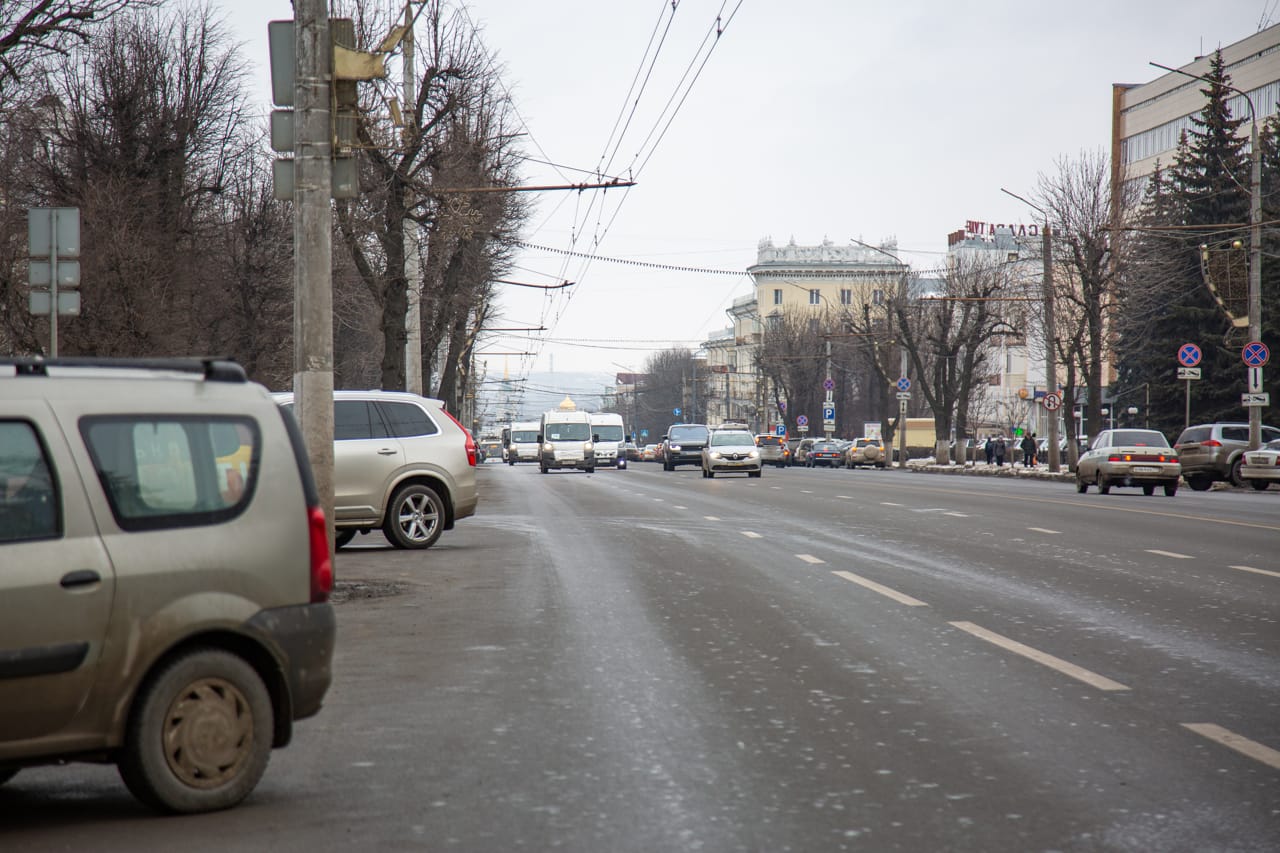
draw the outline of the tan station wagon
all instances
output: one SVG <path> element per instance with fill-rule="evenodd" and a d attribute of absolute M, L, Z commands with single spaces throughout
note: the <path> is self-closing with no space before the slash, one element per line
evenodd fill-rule
<path fill-rule="evenodd" d="M 232 807 L 252 791 L 266 769 L 271 749 L 289 744 L 294 721 L 316 714 L 330 683 L 336 621 L 327 597 L 334 581 L 325 520 L 297 425 L 236 363 L 213 360 L 117 361 L 89 359 L 0 358 L 0 782 L 21 786 L 21 767 L 77 761 L 114 763 L 127 786 L 140 800 L 167 811 L 196 812 Z"/>

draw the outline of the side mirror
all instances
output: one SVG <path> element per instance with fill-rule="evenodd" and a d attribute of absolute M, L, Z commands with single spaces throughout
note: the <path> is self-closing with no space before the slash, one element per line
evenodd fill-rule
<path fill-rule="evenodd" d="M 543 437 L 541 433 L 539 433 L 536 437 L 536 443 L 541 444 L 543 443 Z"/>
<path fill-rule="evenodd" d="M 593 433 L 592 438 L 593 442 L 599 442 L 600 438 L 598 434 Z"/>

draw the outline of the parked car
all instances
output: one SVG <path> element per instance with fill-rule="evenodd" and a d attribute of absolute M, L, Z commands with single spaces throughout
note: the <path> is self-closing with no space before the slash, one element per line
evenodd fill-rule
<path fill-rule="evenodd" d="M 474 514 L 478 504 L 475 470 L 478 456 L 475 441 L 437 399 L 425 398 L 409 392 L 377 391 L 334 391 L 334 507 L 337 548 L 344 547 L 358 534 L 379 528 L 395 548 L 426 549 L 458 521 Z M 292 411 L 294 397 L 291 392 L 273 394 L 280 405 Z"/>
<path fill-rule="evenodd" d="M 1172 497 L 1177 492 L 1181 470 L 1177 452 L 1171 447 L 1163 434 L 1155 430 L 1135 429 L 1114 429 L 1100 432 L 1089 451 L 1080 458 L 1076 472 L 1077 491 L 1084 494 L 1090 485 L 1096 485 L 1102 494 L 1108 494 L 1112 487 L 1141 487 L 1145 495 L 1152 495 L 1157 486 L 1163 487 L 1164 495 Z"/>
<path fill-rule="evenodd" d="M 835 468 L 842 464 L 843 458 L 842 452 L 836 442 L 829 440 L 816 440 L 807 450 L 805 456 L 805 465 L 810 468 L 817 467 L 826 467 Z"/>
<path fill-rule="evenodd" d="M 1174 444 L 1183 467 L 1183 475 L 1190 487 L 1198 491 L 1208 490 L 1215 481 L 1225 480 L 1236 486 L 1245 485 L 1240 472 L 1249 438 L 1247 423 L 1213 423 L 1191 426 L 1184 430 Z M 1263 425 L 1261 443 L 1266 444 L 1280 437 L 1280 429 Z"/>
<path fill-rule="evenodd" d="M 202 812 L 233 807 L 251 793 L 267 768 L 271 751 L 290 742 L 294 722 L 317 714 L 330 684 L 336 620 L 328 599 L 334 579 L 326 523 L 298 425 L 236 364 L 229 361 L 0 358 L 0 684 L 0 785 L 20 775 L 21 768 L 82 760 L 113 762 L 131 793 L 151 807 L 174 812 Z"/>
<path fill-rule="evenodd" d="M 791 452 L 785 437 L 772 434 L 761 434 L 755 436 L 755 442 L 760 451 L 761 464 L 769 464 L 778 467 L 787 467 L 791 461 Z"/>
<path fill-rule="evenodd" d="M 662 460 L 665 471 L 673 471 L 679 465 L 693 464 L 702 465 L 702 449 L 706 446 L 710 432 L 707 426 L 702 424 L 673 424 L 669 428 L 662 444 Z"/>
<path fill-rule="evenodd" d="M 852 468 L 863 466 L 873 466 L 879 468 L 884 468 L 886 464 L 886 454 L 882 440 L 877 438 L 857 438 L 845 453 L 845 467 Z"/>
<path fill-rule="evenodd" d="M 1272 482 L 1280 483 L 1280 438 L 1269 442 L 1256 451 L 1246 451 L 1240 470 L 1241 477 L 1254 489 L 1260 491 L 1266 490 Z"/>
<path fill-rule="evenodd" d="M 708 443 L 701 449 L 701 465 L 703 478 L 712 478 L 718 473 L 741 472 L 752 478 L 760 478 L 762 471 L 761 453 L 752 434 L 745 429 L 730 428 L 710 430 Z"/>

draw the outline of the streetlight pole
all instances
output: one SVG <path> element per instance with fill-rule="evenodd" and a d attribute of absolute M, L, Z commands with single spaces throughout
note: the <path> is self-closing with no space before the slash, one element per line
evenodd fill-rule
<path fill-rule="evenodd" d="M 1042 284 L 1045 319 L 1044 323 L 1045 343 L 1045 364 L 1047 393 L 1057 393 L 1056 331 L 1052 269 L 1052 254 L 1051 231 L 1047 212 L 1021 196 L 1002 188 L 1002 192 L 1023 202 L 1040 212 L 1044 218 L 1043 235 L 1043 263 Z M 1051 473 L 1059 473 L 1061 461 L 1057 410 L 1050 412 L 1048 444 L 1048 468 Z"/>
<path fill-rule="evenodd" d="M 1178 69 L 1151 62 L 1154 67 L 1220 86 L 1243 97 L 1250 111 L 1251 130 L 1250 241 L 1250 255 L 1248 293 L 1248 332 L 1250 341 L 1260 341 L 1262 325 L 1261 288 L 1261 155 L 1257 117 L 1252 99 L 1246 92 L 1224 83 Z M 1252 406 L 1248 409 L 1249 431 L 1249 450 L 1257 449 L 1261 444 L 1262 407 Z M 1256 388 L 1250 387 L 1249 391 L 1262 391 L 1260 367 L 1255 371 L 1260 385 Z"/>

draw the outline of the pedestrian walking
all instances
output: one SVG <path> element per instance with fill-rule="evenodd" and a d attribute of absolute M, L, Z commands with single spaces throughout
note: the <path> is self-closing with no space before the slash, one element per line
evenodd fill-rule
<path fill-rule="evenodd" d="M 1034 463 L 1036 447 L 1036 441 L 1033 434 L 1025 434 L 1020 443 L 1020 447 L 1023 454 L 1023 467 L 1032 467 Z"/>
<path fill-rule="evenodd" d="M 998 467 L 1002 467 L 1004 463 L 1007 449 L 1005 440 L 1003 436 L 997 436 L 995 442 L 995 453 L 996 463 Z"/>
<path fill-rule="evenodd" d="M 984 443 L 984 447 L 985 461 L 987 465 L 993 464 L 995 449 L 994 437 L 989 434 Z"/>

